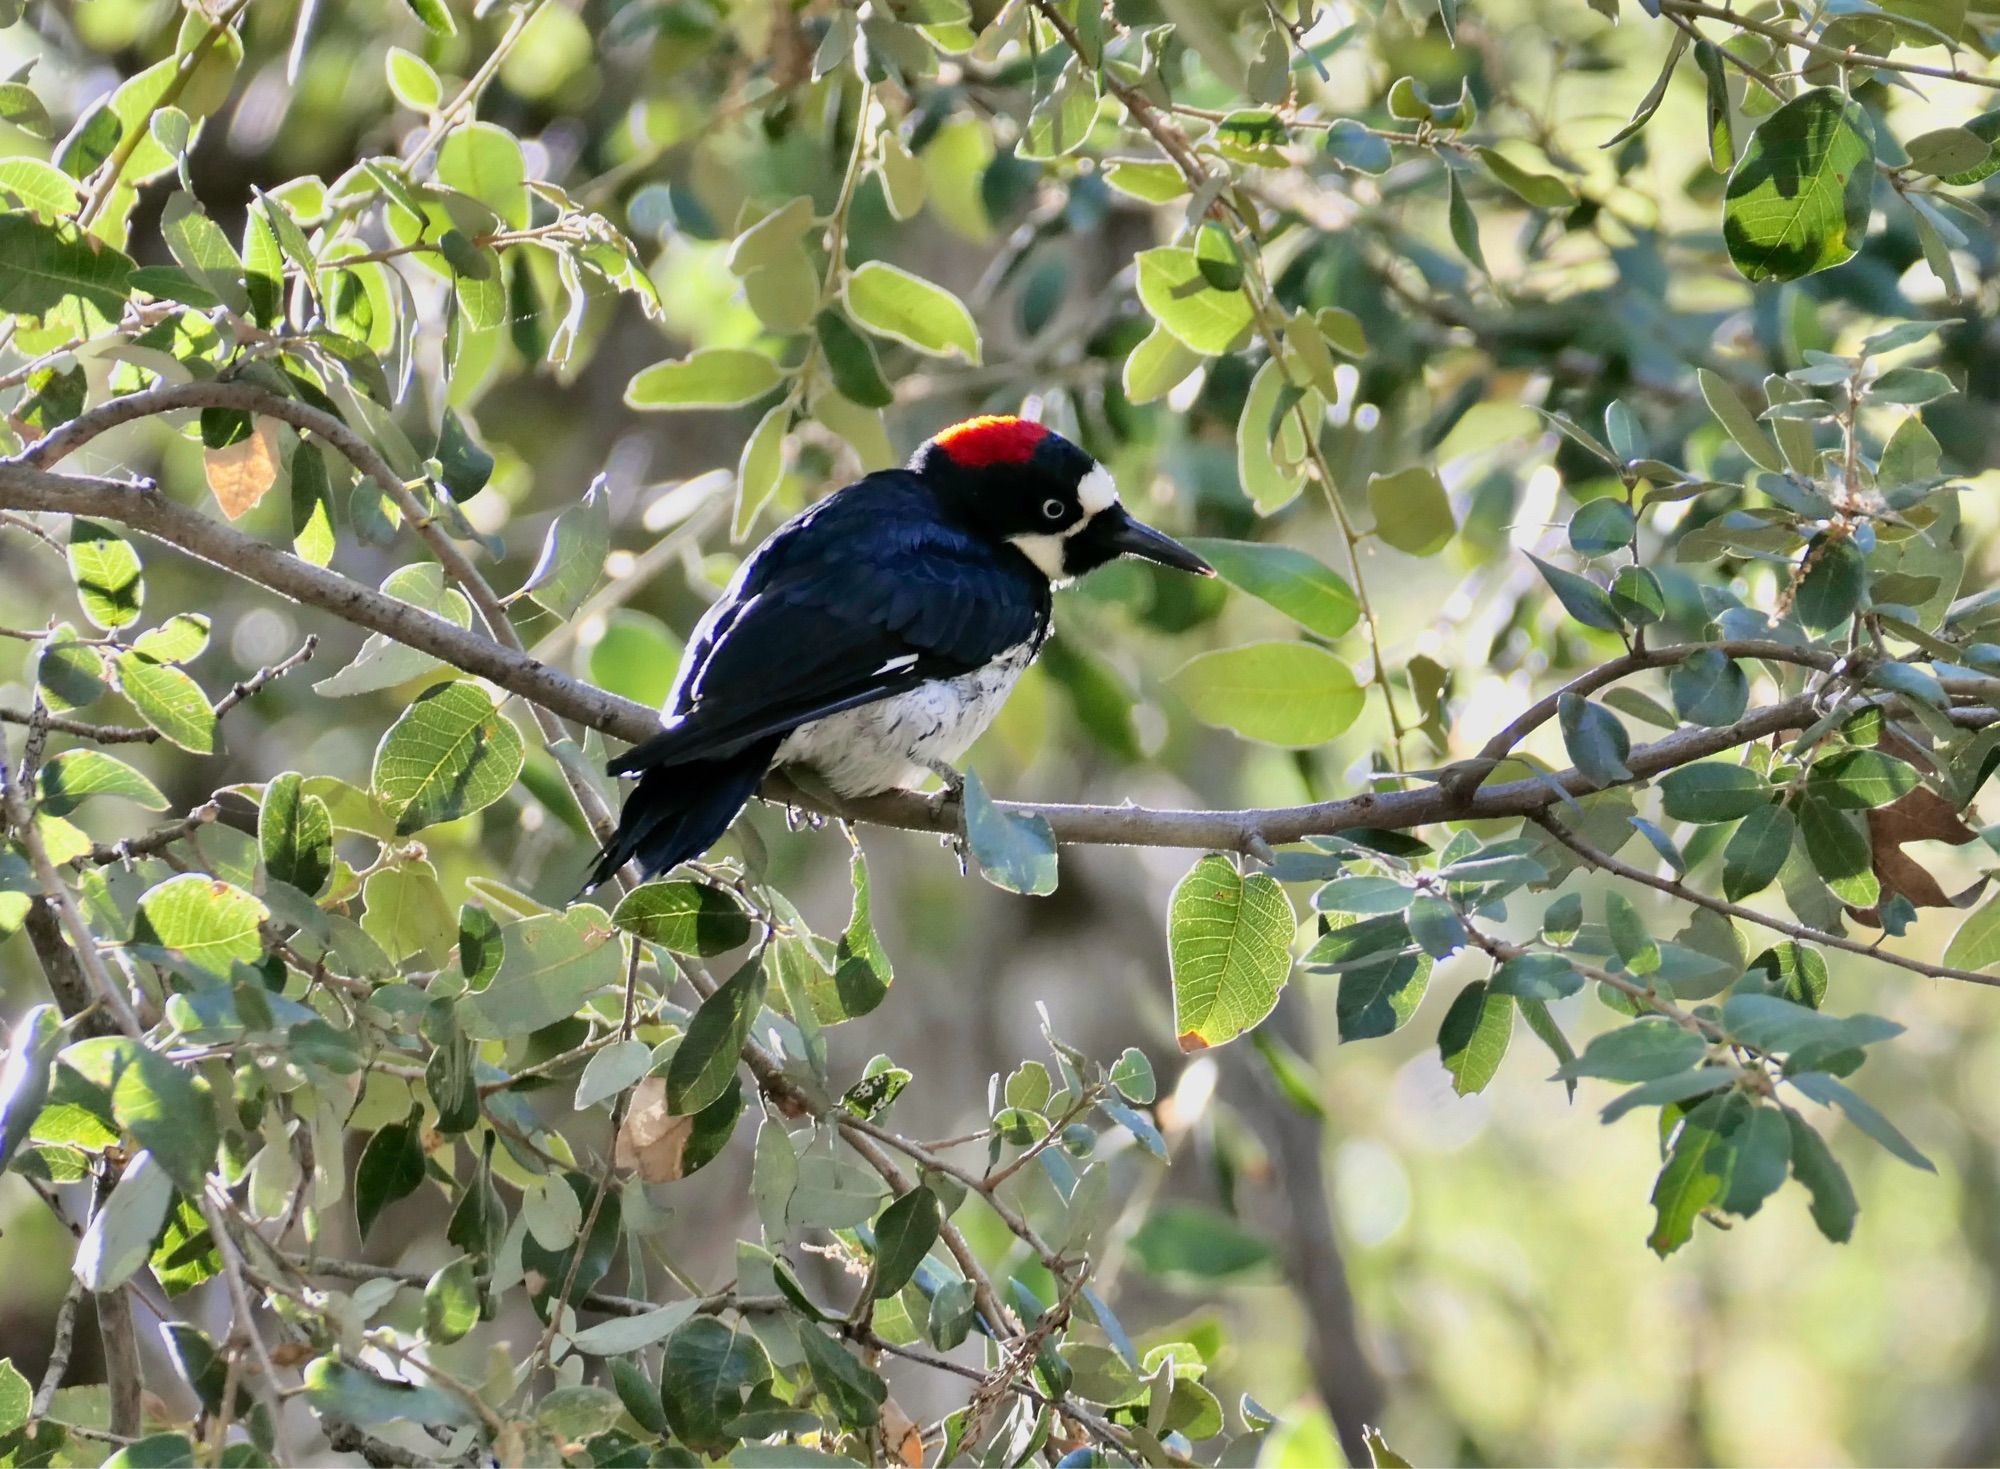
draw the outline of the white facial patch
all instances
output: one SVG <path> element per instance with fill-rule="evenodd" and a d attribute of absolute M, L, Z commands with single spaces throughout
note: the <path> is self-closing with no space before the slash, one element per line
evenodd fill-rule
<path fill-rule="evenodd" d="M 1066 579 L 1067 573 L 1064 569 L 1064 544 L 1069 531 L 1061 533 L 1028 533 L 1008 537 L 1009 541 L 1035 564 L 1052 583 Z"/>
<path fill-rule="evenodd" d="M 1119 497 L 1115 482 L 1110 472 L 1101 463 L 1092 467 L 1078 484 L 1078 496 L 1084 519 L 1088 519 L 1118 503 Z"/>
<path fill-rule="evenodd" d="M 1114 479 L 1105 466 L 1094 465 L 1077 484 L 1077 496 L 1082 515 L 1058 533 L 1027 533 L 1008 537 L 1009 541 L 1025 555 L 1054 583 L 1062 583 L 1070 577 L 1065 566 L 1064 542 L 1084 529 L 1096 515 L 1118 504 L 1119 497 Z"/>

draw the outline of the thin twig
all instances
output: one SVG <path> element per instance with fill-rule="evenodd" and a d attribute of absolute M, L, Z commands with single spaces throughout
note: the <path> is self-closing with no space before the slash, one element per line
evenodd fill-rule
<path fill-rule="evenodd" d="M 1765 913 L 1697 890 L 1677 880 L 1660 877 L 1606 853 L 1545 812 L 1529 818 L 1591 866 L 1725 916 L 1741 919 L 1795 939 L 1859 954 L 1930 978 L 1959 980 L 1991 987 L 2000 987 L 2000 976 L 1917 960 L 1871 944 Z"/>

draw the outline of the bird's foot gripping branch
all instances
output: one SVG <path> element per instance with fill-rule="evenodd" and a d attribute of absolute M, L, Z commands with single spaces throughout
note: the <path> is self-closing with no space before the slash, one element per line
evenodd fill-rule
<path fill-rule="evenodd" d="M 1086 3 L 825 5 L 622 11 L 602 38 L 548 0 L 251 9 L 240 0 L 115 38 L 116 17 L 38 35 L 82 79 L 152 61 L 58 120 L 36 78 L 0 85 L 0 435 L 0 935 L 19 1006 L 0 1076 L 0 1170 L 75 1240 L 40 1379 L 0 1362 L 0 1458 L 186 1463 L 694 1462 L 809 1452 L 836 1462 L 1247 1462 L 1282 1434 L 1209 1314 L 1121 1320 L 1126 1272 L 1213 1295 L 1285 1256 L 1346 1453 L 1390 1462 L 1320 1179 L 1322 1087 L 1273 1017 L 1288 982 L 1319 1002 L 1329 1043 L 1423 1028 L 1457 1093 L 1487 1089 L 1515 1049 L 1665 1142 L 1646 1239 L 1662 1256 L 1786 1193 L 1835 1241 L 1855 1231 L 1845 1131 L 1930 1167 L 1881 1109 L 1897 1029 L 1853 996 L 1861 975 L 1994 984 L 2000 924 L 1976 802 L 2000 753 L 2000 601 L 1977 586 L 1976 433 L 1950 389 L 1986 363 L 1981 330 L 1871 315 L 1899 292 L 1990 298 L 1962 196 L 1995 172 L 1993 114 L 1897 140 L 1897 74 L 1990 91 L 1979 11 L 1782 19 L 1659 0 L 1657 78 L 1618 138 L 1571 137 L 1570 78 L 1611 85 L 1634 48 L 1579 6 L 1547 98 L 1509 94 L 1552 47 L 1456 3 L 1347 20 L 1306 5 L 1150 26 Z M 1122 893 L 1166 928 L 1115 920 L 1081 846 L 1178 852 L 1171 893 Z M 956 836 L 995 892 L 884 857 L 873 828 Z M 1252 792 L 1285 805 L 1028 804 L 994 796 L 1032 789 Z M 751 792 L 846 824 L 777 849 L 754 818 L 702 861 Z M 953 1048 L 1048 997 L 1033 1058 Z M 1279 1108 L 1246 1125 L 1219 1076 L 1239 1063 L 1270 1079 Z M 927 797 L 882 776 L 952 764 L 992 725 L 959 790 Z M 354 116 L 353 57 L 379 59 L 395 119 Z M 84 1310 L 98 1317 L 107 1390 L 71 1380 Z M 831 855 L 851 896 L 830 923 L 803 906 Z M 1277 1180 L 1293 1235 L 1273 1244 L 1248 1190 Z M 1868 286 L 1811 293 L 1784 284 L 1853 259 Z M 1705 129 L 1651 128 L 1684 76 Z M 607 757 L 656 784 L 621 807 Z M 649 434 L 653 411 L 729 416 Z M 141 1358 L 135 1306 L 170 1349 Z M 568 903 L 601 843 L 604 881 Z"/>

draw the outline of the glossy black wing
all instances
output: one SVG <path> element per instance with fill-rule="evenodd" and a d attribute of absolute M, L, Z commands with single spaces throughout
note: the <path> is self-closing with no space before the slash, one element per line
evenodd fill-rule
<path fill-rule="evenodd" d="M 728 755 L 761 738 L 909 689 L 929 679 L 957 676 L 982 666 L 1007 649 L 1045 634 L 1049 613 L 1048 585 L 1017 558 L 1004 558 L 936 516 L 928 492 L 907 472 L 893 470 L 844 489 L 781 529 L 763 546 L 698 628 L 667 704 L 667 729 L 612 763 L 614 774 Z"/>

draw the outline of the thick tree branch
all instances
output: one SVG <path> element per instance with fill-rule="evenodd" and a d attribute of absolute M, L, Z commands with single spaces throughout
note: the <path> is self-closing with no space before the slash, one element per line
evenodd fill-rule
<path fill-rule="evenodd" d="M 17 462 L 0 462 L 0 509 L 86 515 L 123 524 L 281 594 L 433 655 L 556 714 L 630 743 L 644 740 L 660 727 L 656 711 L 584 683 L 532 657 L 268 545 L 179 504 L 155 489 L 112 480 L 51 474 Z M 1486 786 L 1460 800 L 1442 785 L 1283 808 L 1188 810 L 1004 802 L 1001 810 L 1047 819 L 1059 843 L 1155 846 L 1245 852 L 1359 827 L 1402 829 L 1438 822 L 1526 816 L 1601 787 L 1589 777 L 1572 768 L 1553 775 Z M 1750 712 L 1740 721 L 1718 728 L 1686 728 L 1633 751 L 1627 763 L 1636 781 L 1811 722 L 1822 712 L 1813 696 L 1801 695 Z M 843 802 L 808 794 L 778 775 L 762 791 L 765 798 L 847 819 L 911 830 L 948 833 L 958 830 L 958 811 L 937 797 L 907 791 Z M 1809 661 L 1781 643 L 1741 642 L 1713 645 L 1737 655 Z M 1993 680 L 1945 679 L 1945 688 L 1959 695 L 1989 694 Z M 1962 723 L 1985 724 L 1997 716 L 1983 709 L 1953 711 Z M 1685 657 L 1703 644 L 1689 644 L 1647 655 Z"/>

